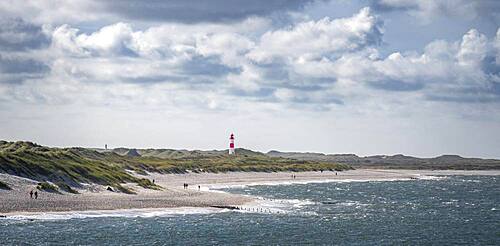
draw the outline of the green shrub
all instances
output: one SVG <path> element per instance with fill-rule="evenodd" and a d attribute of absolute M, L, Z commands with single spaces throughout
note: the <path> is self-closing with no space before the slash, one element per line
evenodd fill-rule
<path fill-rule="evenodd" d="M 36 188 L 39 190 L 42 190 L 48 192 L 56 193 L 60 193 L 57 187 L 47 182 L 42 182 L 38 183 L 38 184 Z"/>
<path fill-rule="evenodd" d="M 75 190 L 71 187 L 65 183 L 63 182 L 56 182 L 56 184 L 59 188 L 60 189 L 64 191 L 69 193 L 78 194 L 79 192 Z"/>
<path fill-rule="evenodd" d="M 144 178 L 139 180 L 138 179 L 137 184 L 140 186 L 147 189 L 161 190 L 161 186 L 157 185 L 153 183 L 148 179 Z"/>
<path fill-rule="evenodd" d="M 114 185 L 115 189 L 123 193 L 128 194 L 137 194 L 136 192 L 129 188 L 123 186 L 119 184 L 115 184 L 117 185 Z"/>

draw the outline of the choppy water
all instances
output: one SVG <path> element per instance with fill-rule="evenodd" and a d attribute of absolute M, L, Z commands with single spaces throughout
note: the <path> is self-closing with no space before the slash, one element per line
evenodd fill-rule
<path fill-rule="evenodd" d="M 238 212 L 233 211 L 217 212 L 210 210 L 199 210 L 185 211 L 181 209 L 171 213 L 152 212 L 144 213 L 135 212 L 108 214 L 103 217 L 96 214 L 80 214 L 63 218 L 43 216 L 33 221 L 20 217 L 12 219 L 0 219 L 0 245 L 32 244 L 36 245 L 53 244 L 67 245 L 72 244 L 99 245 L 103 244 L 124 245 L 139 245 L 192 244 L 207 245 L 221 244 L 242 245 L 294 244 L 387 245 L 446 245 L 453 244 L 476 245 L 500 245 L 500 183 L 498 177 L 478 176 L 449 176 L 442 179 L 380 182 L 319 183 L 272 186 L 253 186 L 225 189 L 229 192 L 259 196 L 263 198 L 258 205 L 244 207 L 246 211 Z"/>

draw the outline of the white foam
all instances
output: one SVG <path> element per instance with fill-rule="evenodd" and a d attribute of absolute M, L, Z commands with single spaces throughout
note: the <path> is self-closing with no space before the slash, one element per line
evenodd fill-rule
<path fill-rule="evenodd" d="M 309 200 L 289 199 L 274 199 L 259 197 L 255 197 L 254 196 L 255 200 L 239 207 L 240 210 L 235 210 L 243 213 L 253 213 L 276 214 L 306 214 L 308 215 L 316 213 L 312 212 L 302 211 L 298 210 L 298 208 L 308 205 L 317 204 L 314 202 Z"/>
<path fill-rule="evenodd" d="M 423 180 L 437 180 L 446 178 L 447 177 L 435 176 L 419 175 L 412 178 L 390 178 L 368 179 L 327 179 L 307 180 L 303 180 L 271 181 L 266 181 L 243 183 L 236 183 L 214 184 L 209 185 L 206 189 L 207 191 L 211 191 L 223 189 L 236 188 L 244 188 L 252 186 L 267 186 L 286 185 L 303 184 L 326 183 L 339 183 L 362 182 L 386 182 L 400 181 Z"/>
<path fill-rule="evenodd" d="M 421 180 L 440 180 L 448 178 L 445 176 L 436 176 L 426 175 L 422 175 L 418 174 L 415 178 Z"/>
<path fill-rule="evenodd" d="M 15 220 L 61 220 L 79 218 L 92 218 L 115 217 L 119 217 L 134 218 L 139 217 L 143 218 L 158 217 L 165 217 L 178 215 L 197 214 L 205 214 L 225 212 L 230 211 L 227 209 L 212 208 L 202 207 L 179 207 L 175 208 L 135 209 L 102 210 L 84 211 L 52 212 L 45 212 L 23 213 L 7 215 L 4 219 Z"/>

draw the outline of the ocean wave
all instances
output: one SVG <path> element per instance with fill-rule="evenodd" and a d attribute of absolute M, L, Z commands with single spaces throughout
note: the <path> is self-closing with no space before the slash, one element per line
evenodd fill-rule
<path fill-rule="evenodd" d="M 10 214 L 3 218 L 3 220 L 20 220 L 24 221 L 41 220 L 64 220 L 71 219 L 94 218 L 116 217 L 133 218 L 166 217 L 171 216 L 193 214 L 205 214 L 226 212 L 231 210 L 226 209 L 202 207 L 177 207 L 179 208 L 137 209 L 102 210 L 84 211 L 52 212 L 38 212 L 28 213 Z"/>
<path fill-rule="evenodd" d="M 303 211 L 299 209 L 303 207 L 316 204 L 317 203 L 309 200 L 289 199 L 273 199 L 261 197 L 255 197 L 254 195 L 255 200 L 242 206 L 239 206 L 239 210 L 236 210 L 237 212 L 248 213 L 280 214 L 310 215 L 314 215 L 317 213 L 310 211 Z"/>
<path fill-rule="evenodd" d="M 447 176 L 439 176 L 423 175 L 417 175 L 416 179 L 423 180 L 442 180 L 448 178 Z"/>

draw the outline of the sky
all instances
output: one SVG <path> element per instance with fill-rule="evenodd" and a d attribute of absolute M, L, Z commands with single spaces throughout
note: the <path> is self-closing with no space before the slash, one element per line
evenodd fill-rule
<path fill-rule="evenodd" d="M 454 154 L 470 157 L 500 158 L 500 0 L 352 0 L 214 0 L 210 1 L 180 0 L 161 1 L 121 0 L 100 1 L 90 0 L 5 0 L 0 2 L 0 139 L 11 141 L 26 140 L 49 146 L 112 147 L 195 149 L 227 149 L 230 132 L 235 134 L 236 146 L 261 151 L 271 150 L 334 153 L 354 153 L 362 156 L 380 154 L 402 154 L 423 157 Z"/>

